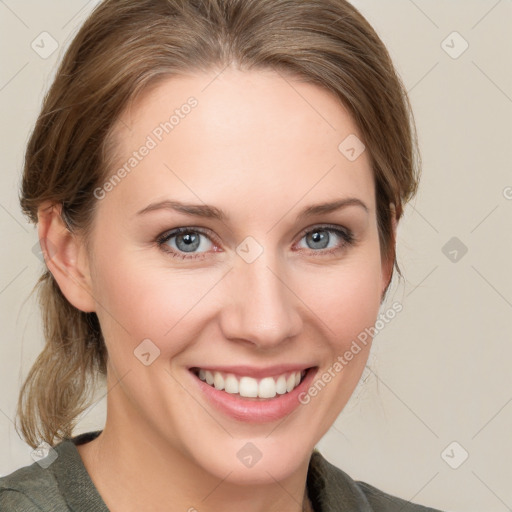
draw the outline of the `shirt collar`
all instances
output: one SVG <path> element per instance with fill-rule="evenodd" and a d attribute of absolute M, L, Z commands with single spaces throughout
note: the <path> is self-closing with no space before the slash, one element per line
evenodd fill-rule
<path fill-rule="evenodd" d="M 75 445 L 84 443 L 93 439 L 99 435 L 101 431 L 96 431 L 84 433 L 72 438 L 66 438 L 54 448 L 58 452 L 58 457 L 51 466 L 59 486 L 60 492 L 64 497 L 70 509 L 74 512 L 108 512 L 108 508 L 93 483 L 85 467 L 78 451 Z"/>
<path fill-rule="evenodd" d="M 308 494 L 312 503 L 315 512 L 333 512 L 349 510 L 352 512 L 372 512 L 372 508 L 361 490 L 350 476 L 337 467 L 329 463 L 315 447 L 310 460 L 307 478 L 307 482 Z"/>

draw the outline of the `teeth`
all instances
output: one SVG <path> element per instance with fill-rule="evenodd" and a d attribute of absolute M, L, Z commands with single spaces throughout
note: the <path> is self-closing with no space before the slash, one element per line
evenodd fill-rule
<path fill-rule="evenodd" d="M 214 381 L 214 379 L 213 374 L 209 371 L 203 371 L 205 375 L 206 382 L 210 385 L 213 385 Z M 201 378 L 202 378 L 200 374 L 199 376 Z M 202 380 L 204 380 L 203 378 Z"/>
<path fill-rule="evenodd" d="M 229 374 L 226 378 L 224 382 L 225 386 L 225 391 L 228 393 L 235 394 L 239 392 L 239 385 L 237 380 L 235 376 L 231 374 Z"/>
<path fill-rule="evenodd" d="M 238 394 L 243 397 L 273 398 L 277 394 L 281 395 L 291 391 L 300 384 L 302 378 L 306 372 L 297 371 L 288 375 L 282 374 L 276 378 L 272 377 L 265 377 L 259 381 L 251 377 L 245 376 L 239 378 L 232 374 L 222 374 L 221 372 L 199 369 L 198 377 L 218 390 L 223 390 L 228 393 L 233 394 Z"/>
<path fill-rule="evenodd" d="M 261 380 L 259 384 L 258 392 L 258 396 L 262 398 L 273 398 L 276 394 L 276 383 L 272 377 L 266 377 Z"/>
<path fill-rule="evenodd" d="M 220 372 L 215 372 L 214 375 L 214 387 L 218 390 L 223 390 L 224 388 L 224 379 Z"/>
<path fill-rule="evenodd" d="M 295 374 L 291 374 L 288 378 L 286 384 L 286 388 L 287 392 L 290 392 L 295 386 Z"/>
<path fill-rule="evenodd" d="M 239 385 L 239 395 L 246 397 L 258 397 L 258 393 L 259 389 L 258 383 L 256 379 L 249 377 L 241 377 Z"/>
<path fill-rule="evenodd" d="M 276 393 L 279 394 L 285 394 L 287 391 L 286 379 L 284 375 L 280 375 L 276 382 Z"/>

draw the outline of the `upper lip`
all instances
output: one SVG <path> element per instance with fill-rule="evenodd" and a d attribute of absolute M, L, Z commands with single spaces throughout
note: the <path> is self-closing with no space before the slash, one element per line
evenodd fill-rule
<path fill-rule="evenodd" d="M 264 367 L 257 367 L 245 365 L 228 366 L 216 365 L 202 365 L 190 367 L 189 370 L 198 369 L 198 368 L 214 372 L 230 373 L 239 376 L 247 376 L 255 378 L 259 378 L 277 376 L 288 373 L 306 370 L 316 365 L 310 364 L 281 364 Z"/>

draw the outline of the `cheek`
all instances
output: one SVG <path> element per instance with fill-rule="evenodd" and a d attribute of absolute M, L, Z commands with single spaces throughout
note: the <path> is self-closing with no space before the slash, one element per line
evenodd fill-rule
<path fill-rule="evenodd" d="M 97 300 L 98 314 L 108 348 L 115 350 L 119 355 L 123 352 L 129 355 L 145 339 L 151 339 L 163 354 L 171 355 L 181 349 L 179 342 L 174 334 L 182 327 L 189 313 L 204 293 L 205 280 L 201 281 L 191 273 L 179 273 L 175 269 L 167 268 L 160 261 L 156 262 L 145 253 L 132 253 L 127 249 L 115 257 L 113 253 L 105 252 L 108 257 L 98 263 L 95 284 L 95 296 Z"/>
<path fill-rule="evenodd" d="M 97 304 L 97 312 L 111 358 L 124 359 L 126 363 L 133 364 L 133 350 L 145 339 L 151 340 L 158 348 L 162 356 L 168 359 L 180 353 L 197 334 L 193 328 L 202 325 L 199 316 L 204 319 L 205 291 L 215 286 L 220 277 L 218 272 L 194 269 L 178 271 L 174 268 L 167 267 L 160 261 L 156 262 L 150 258 L 138 255 L 116 255 L 108 251 L 109 260 L 97 261 L 94 283 L 94 293 Z"/>
<path fill-rule="evenodd" d="M 152 340 L 166 359 L 180 353 L 195 339 L 199 337 L 202 329 L 219 314 L 230 296 L 229 279 L 221 282 L 226 269 L 222 267 L 200 267 L 178 270 L 177 264 L 167 266 L 161 261 L 124 249 L 116 254 L 113 246 L 109 247 L 96 262 L 93 284 L 94 295 L 97 302 L 97 311 L 110 355 L 118 352 L 120 357 L 133 357 L 133 350 L 145 339 Z M 305 321 L 315 332 L 313 339 L 325 350 L 326 340 L 333 356 L 343 354 L 353 339 L 374 323 L 380 307 L 381 273 L 378 245 L 370 244 L 365 248 L 335 263 L 328 259 L 315 265 L 306 263 L 287 268 L 285 280 L 297 297 L 287 306 L 297 308 Z M 251 300 L 242 293 L 239 300 Z M 113 346 L 112 340 L 124 340 Z"/>
<path fill-rule="evenodd" d="M 300 297 L 313 312 L 318 316 L 325 328 L 326 337 L 334 348 L 341 350 L 367 328 L 373 325 L 377 317 L 380 306 L 382 287 L 382 277 L 379 256 L 371 252 L 365 254 L 359 254 L 357 260 L 349 261 L 329 270 L 322 268 L 302 276 L 302 282 L 296 285 L 300 292 Z"/>

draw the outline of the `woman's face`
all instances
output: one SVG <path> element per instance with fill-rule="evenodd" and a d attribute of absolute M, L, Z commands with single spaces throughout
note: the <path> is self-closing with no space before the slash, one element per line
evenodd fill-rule
<path fill-rule="evenodd" d="M 335 420 L 353 392 L 367 360 L 370 343 L 353 345 L 359 334 L 374 324 L 389 275 L 387 262 L 381 261 L 376 217 L 375 192 L 368 152 L 362 150 L 358 127 L 338 101 L 323 89 L 269 72 L 242 72 L 229 69 L 220 74 L 201 74 L 169 79 L 144 94 L 125 111 L 115 127 L 116 159 L 109 173 L 110 181 L 94 192 L 98 199 L 89 263 L 92 293 L 108 349 L 109 388 L 122 379 L 109 393 L 107 427 L 120 436 L 139 436 L 220 479 L 231 472 L 230 481 L 259 482 L 284 479 L 308 459 L 313 448 Z M 297 388 L 294 374 L 309 369 Z M 338 209 L 320 206 L 339 202 Z M 214 387 L 201 379 L 214 380 Z"/>

